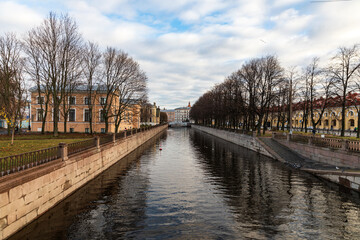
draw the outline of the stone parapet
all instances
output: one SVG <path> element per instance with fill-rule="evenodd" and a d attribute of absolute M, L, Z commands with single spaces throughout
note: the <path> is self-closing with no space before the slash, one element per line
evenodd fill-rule
<path fill-rule="evenodd" d="M 32 168 L 0 178 L 0 240 L 7 238 L 41 215 L 98 175 L 123 158 L 128 154 L 158 134 L 167 129 L 167 125 L 163 125 L 155 128 L 135 134 L 115 142 L 101 146 L 99 145 L 99 141 L 97 138 L 97 147 L 72 155 L 66 160 L 67 148 L 64 144 L 61 154 L 62 158 L 58 159 L 35 168 Z"/>

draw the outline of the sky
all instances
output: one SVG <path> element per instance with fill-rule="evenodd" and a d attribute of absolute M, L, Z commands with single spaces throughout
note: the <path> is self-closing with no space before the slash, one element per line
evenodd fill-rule
<path fill-rule="evenodd" d="M 104 50 L 108 45 L 123 50 L 139 62 L 142 69 L 147 73 L 150 103 L 154 102 L 162 108 L 171 109 L 188 105 L 188 102 L 194 103 L 201 95 L 222 81 L 249 59 L 273 54 L 277 56 L 284 68 L 302 68 L 309 64 L 313 57 L 319 57 L 322 64 L 327 65 L 340 46 L 349 47 L 360 42 L 360 0 L 326 1 L 294 0 L 165 0 L 45 0 L 22 0 L 6 1 L 0 0 L 0 34 L 13 31 L 21 38 L 32 28 L 38 26 L 51 11 L 59 14 L 66 13 L 75 19 L 85 40 L 96 42 Z"/>

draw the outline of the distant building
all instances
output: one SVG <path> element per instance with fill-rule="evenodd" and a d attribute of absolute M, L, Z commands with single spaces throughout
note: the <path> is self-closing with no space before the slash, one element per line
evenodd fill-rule
<path fill-rule="evenodd" d="M 189 122 L 190 120 L 189 114 L 191 109 L 191 106 L 190 101 L 187 107 L 184 107 L 176 108 L 174 112 L 175 112 L 175 122 Z"/>
<path fill-rule="evenodd" d="M 168 122 L 174 122 L 175 120 L 175 110 L 164 110 L 166 109 L 160 111 L 163 112 L 167 114 Z"/>
<path fill-rule="evenodd" d="M 85 85 L 83 86 L 78 86 L 65 100 L 69 108 L 67 119 L 67 132 L 79 132 L 90 133 L 90 119 L 92 119 L 93 132 L 98 133 L 105 133 L 105 122 L 102 109 L 106 100 L 106 91 L 97 86 L 93 91 L 91 100 L 89 97 L 89 88 Z M 42 113 L 41 104 L 44 105 L 46 96 L 43 92 L 39 95 L 36 87 L 30 89 L 31 95 L 31 131 L 38 132 L 42 130 Z M 122 120 L 118 130 L 136 128 L 140 128 L 140 105 L 134 102 L 128 106 L 128 108 L 122 113 Z M 54 114 L 52 100 L 50 97 L 44 130 L 49 132 L 53 131 Z M 64 118 L 62 112 L 63 103 L 61 103 L 58 119 L 58 126 L 59 132 L 64 132 Z M 115 132 L 115 117 L 110 117 L 109 119 L 108 132 Z M 113 98 L 112 111 L 115 111 L 119 106 L 119 98 L 115 95 Z M 92 105 L 92 115 L 88 108 Z"/>
<path fill-rule="evenodd" d="M 140 116 L 141 120 L 141 125 L 155 125 L 160 124 L 160 108 L 157 106 L 156 105 L 155 101 L 152 106 L 152 104 L 143 104 L 141 107 L 141 112 Z"/>

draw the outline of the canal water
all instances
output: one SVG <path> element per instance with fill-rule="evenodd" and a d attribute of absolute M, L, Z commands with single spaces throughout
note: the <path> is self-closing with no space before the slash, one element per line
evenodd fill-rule
<path fill-rule="evenodd" d="M 150 141 L 65 200 L 17 234 L 11 239 L 360 239 L 360 197 L 355 193 L 324 182 L 310 175 L 288 167 L 278 162 L 243 148 L 191 129 L 169 129 L 166 133 Z"/>

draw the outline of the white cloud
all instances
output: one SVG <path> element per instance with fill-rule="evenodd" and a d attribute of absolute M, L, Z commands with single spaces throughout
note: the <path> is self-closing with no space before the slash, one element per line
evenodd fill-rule
<path fill-rule="evenodd" d="M 22 5 L 12 1 L 5 1 L 0 3 L 0 33 L 9 32 L 14 32 L 23 33 L 36 25 L 41 23 L 43 17 L 35 11 L 25 5 Z"/>
<path fill-rule="evenodd" d="M 0 31 L 17 31 L 21 33 L 40 23 L 48 11 L 67 12 L 77 20 L 80 30 L 86 39 L 98 42 L 103 49 L 108 45 L 123 49 L 136 59 L 149 76 L 150 101 L 155 101 L 162 107 L 173 108 L 187 105 L 188 101 L 194 102 L 200 95 L 240 67 L 243 62 L 250 58 L 271 54 L 276 54 L 284 66 L 307 65 L 311 57 L 318 56 L 325 64 L 338 46 L 355 44 L 360 38 L 360 33 L 357 29 L 360 17 L 357 11 L 360 7 L 360 1 L 350 1 L 335 3 L 324 3 L 312 4 L 304 0 L 277 0 L 273 1 L 263 0 L 206 0 L 202 1 L 192 0 L 175 0 L 171 1 L 155 0 L 107 0 L 99 1 L 91 0 L 55 2 L 60 8 L 52 9 L 48 6 L 54 6 L 55 1 L 49 1 L 47 6 L 31 6 L 32 0 L 27 4 L 21 4 L 11 1 L 0 2 Z"/>

